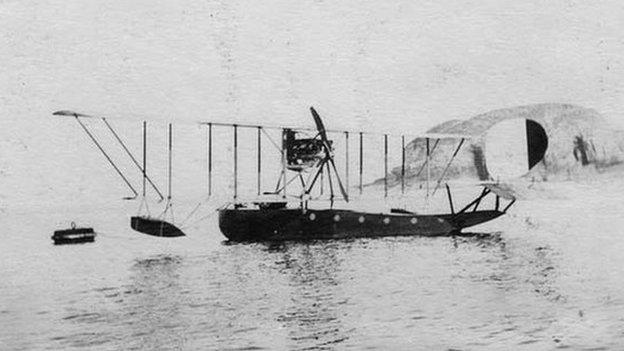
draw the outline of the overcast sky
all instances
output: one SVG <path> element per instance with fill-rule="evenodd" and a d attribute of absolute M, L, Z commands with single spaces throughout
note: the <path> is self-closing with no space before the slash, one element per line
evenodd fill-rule
<path fill-rule="evenodd" d="M 272 123 L 309 124 L 307 107 L 314 104 L 333 127 L 422 131 L 438 122 L 454 118 L 465 118 L 497 108 L 544 102 L 568 102 L 596 109 L 617 123 L 621 111 L 624 82 L 624 4 L 620 1 L 340 1 L 92 1 L 78 0 L 44 1 L 1 1 L 0 6 L 0 101 L 8 119 L 40 118 L 57 109 L 71 109 L 114 116 L 146 116 L 150 118 L 233 120 Z"/>

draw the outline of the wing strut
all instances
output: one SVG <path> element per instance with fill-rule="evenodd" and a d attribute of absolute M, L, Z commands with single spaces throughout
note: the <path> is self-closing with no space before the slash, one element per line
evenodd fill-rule
<path fill-rule="evenodd" d="M 428 205 L 428 201 L 430 192 L 429 184 L 430 178 L 430 158 L 431 154 L 430 145 L 430 138 L 426 138 L 426 166 L 427 170 L 426 179 L 426 197 L 427 203 Z"/>
<path fill-rule="evenodd" d="M 118 142 L 122 147 L 126 153 L 141 172 L 144 178 L 143 181 L 145 187 L 145 181 L 147 181 L 157 193 L 160 199 L 159 201 L 163 201 L 164 197 L 152 180 L 147 174 L 144 165 L 142 168 L 136 159 L 129 150 L 125 144 L 120 137 L 112 127 L 106 118 L 102 117 L 101 119 Z M 146 132 L 146 123 L 147 122 L 143 121 L 144 137 Z M 145 188 L 143 194 L 145 197 Z M 144 147 L 144 154 L 145 152 L 145 145 Z M 143 164 L 145 165 L 145 159 Z"/>
<path fill-rule="evenodd" d="M 167 143 L 168 159 L 167 179 L 168 185 L 168 189 L 165 208 L 162 213 L 160 217 L 165 221 L 167 213 L 170 213 L 171 221 L 175 223 L 174 214 L 172 200 L 172 125 L 170 122 L 168 125 L 168 139 Z"/>
<path fill-rule="evenodd" d="M 448 184 L 445 184 L 446 189 L 449 202 L 451 213 L 453 215 L 455 214 L 453 202 L 451 192 L 449 187 Z M 498 209 L 498 204 L 496 209 L 497 211 Z M 498 202 L 498 196 L 497 198 L 497 204 Z"/>
<path fill-rule="evenodd" d="M 233 128 L 233 136 L 234 170 L 234 179 L 233 181 L 234 195 L 233 197 L 235 201 L 237 199 L 238 191 L 238 126 L 235 124 Z"/>
<path fill-rule="evenodd" d="M 384 198 L 387 198 L 388 194 L 388 184 L 387 180 L 388 164 L 388 135 L 384 133 Z"/>
<path fill-rule="evenodd" d="M 213 144 L 212 137 L 212 131 L 213 127 L 212 123 L 208 123 L 208 136 L 207 140 L 208 154 L 208 196 L 210 197 L 212 194 L 212 148 Z"/>
<path fill-rule="evenodd" d="M 262 147 L 261 139 L 262 141 L 261 134 L 261 127 L 258 127 L 257 130 L 257 195 L 260 196 L 261 192 L 261 173 L 262 167 L 261 168 L 262 153 L 261 149 L 262 151 L 261 145 Z"/>
<path fill-rule="evenodd" d="M 415 178 L 416 178 L 420 175 L 427 165 L 429 161 L 427 157 L 425 160 L 417 172 L 416 171 Z M 440 139 L 436 139 L 436 140 L 434 143 L 434 144 L 429 153 L 433 153 L 438 145 Z"/>
<path fill-rule="evenodd" d="M 359 193 L 361 197 L 363 190 L 363 134 L 361 131 L 359 134 Z"/>
<path fill-rule="evenodd" d="M 348 196 L 349 188 L 349 132 L 345 130 L 345 182 L 346 192 Z"/>
<path fill-rule="evenodd" d="M 150 215 L 149 206 L 146 200 L 146 182 L 147 174 L 146 176 L 147 158 L 147 122 L 143 120 L 142 131 L 142 167 L 140 167 L 142 172 L 142 193 L 140 205 L 138 211 L 137 211 L 139 216 L 143 209 L 144 205 L 149 218 Z M 161 198 L 162 201 L 162 195 Z"/>
<path fill-rule="evenodd" d="M 133 192 L 134 196 L 132 197 L 127 197 L 124 199 L 132 199 L 136 198 L 139 194 L 130 183 L 118 167 L 112 160 L 109 155 L 105 152 L 103 148 L 97 140 L 80 119 L 78 114 L 74 114 L 75 119 L 81 126 L 86 133 L 111 165 L 129 188 Z"/>
<path fill-rule="evenodd" d="M 435 195 L 436 192 L 440 186 L 441 183 L 445 175 L 448 170 L 454 159 L 457 155 L 465 140 L 466 139 L 462 138 L 459 143 L 457 147 L 449 160 L 442 173 L 437 181 L 436 187 L 434 189 L 432 196 Z"/>
<path fill-rule="evenodd" d="M 402 152 L 401 171 L 401 190 L 403 196 L 405 193 L 405 136 L 403 135 L 401 136 Z"/>

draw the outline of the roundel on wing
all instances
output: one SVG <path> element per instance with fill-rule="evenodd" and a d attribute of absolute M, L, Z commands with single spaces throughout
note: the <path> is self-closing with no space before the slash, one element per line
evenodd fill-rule
<path fill-rule="evenodd" d="M 519 177 L 525 174 L 543 159 L 548 146 L 548 137 L 543 127 L 537 122 L 533 120 L 522 118 L 515 118 L 502 121 L 496 124 L 487 131 L 485 146 L 486 166 L 491 177 L 495 180 L 501 180 Z"/>
<path fill-rule="evenodd" d="M 548 138 L 544 129 L 540 124 L 530 119 L 526 119 L 526 123 L 527 145 L 528 154 L 529 170 L 543 159 L 548 146 Z"/>

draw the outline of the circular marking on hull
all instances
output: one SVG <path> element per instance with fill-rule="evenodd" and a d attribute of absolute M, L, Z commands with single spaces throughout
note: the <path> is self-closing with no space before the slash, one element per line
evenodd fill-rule
<path fill-rule="evenodd" d="M 364 223 L 365 219 L 364 216 L 360 216 L 358 219 L 359 223 Z"/>
<path fill-rule="evenodd" d="M 417 224 L 418 221 L 417 218 L 413 217 L 415 218 L 413 218 L 409 221 L 413 224 Z"/>
<path fill-rule="evenodd" d="M 390 218 L 387 218 L 387 217 L 383 219 L 383 221 L 385 224 L 389 224 L 390 222 Z"/>
<path fill-rule="evenodd" d="M 333 217 L 334 221 L 338 222 L 340 219 L 340 215 L 337 214 Z"/>
<path fill-rule="evenodd" d="M 309 218 L 311 221 L 315 220 L 316 216 L 315 213 L 310 213 Z"/>

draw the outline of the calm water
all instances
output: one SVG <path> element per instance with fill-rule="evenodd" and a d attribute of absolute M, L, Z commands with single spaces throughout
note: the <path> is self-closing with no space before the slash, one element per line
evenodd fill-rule
<path fill-rule="evenodd" d="M 391 238 L 280 244 L 227 244 L 219 233 L 213 216 L 188 230 L 188 238 L 164 240 L 134 233 L 128 229 L 123 209 L 75 210 L 70 213 L 101 229 L 95 244 L 54 247 L 49 239 L 52 230 L 68 217 L 68 211 L 50 210 L 4 213 L 11 218 L 3 236 L 0 294 L 0 349 L 104 349 L 198 349 L 450 349 L 471 350 L 494 349 L 620 349 L 624 343 L 624 246 L 621 196 L 623 187 L 611 185 L 612 193 L 588 201 L 595 188 L 571 186 L 586 200 L 539 200 L 522 202 L 507 216 L 479 229 L 482 235 L 461 238 Z"/>

